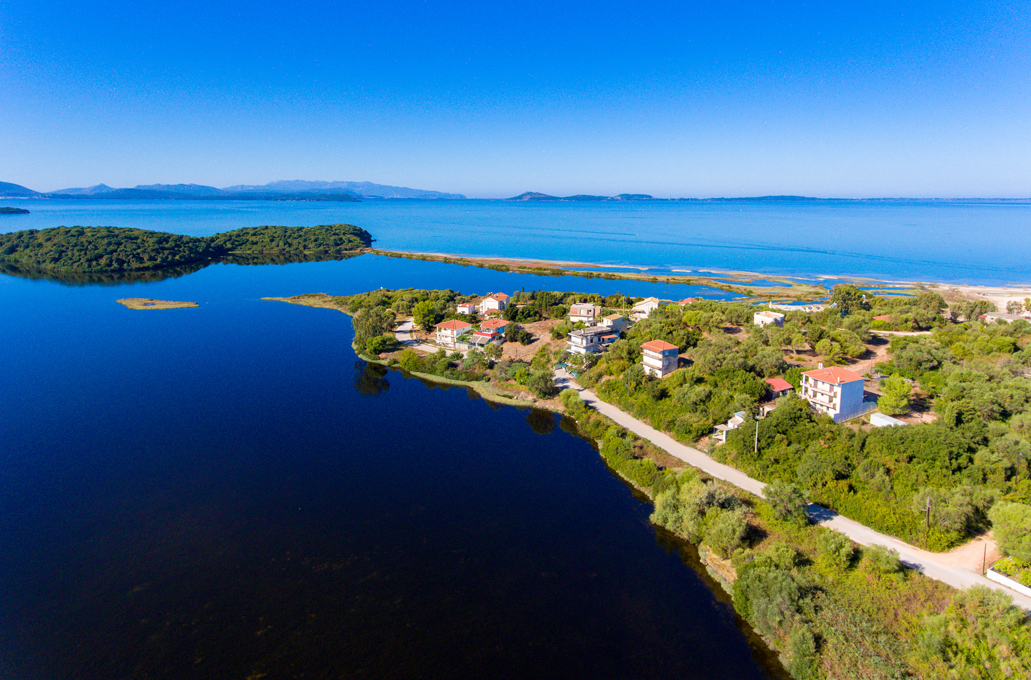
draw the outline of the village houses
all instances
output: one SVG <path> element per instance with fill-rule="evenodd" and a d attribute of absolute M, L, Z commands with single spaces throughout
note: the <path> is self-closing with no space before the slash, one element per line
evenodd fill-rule
<path fill-rule="evenodd" d="M 470 323 L 463 321 L 453 319 L 436 324 L 436 340 L 438 344 L 448 347 L 455 347 L 462 336 L 471 332 L 473 327 Z"/>
<path fill-rule="evenodd" d="M 756 312 L 753 316 L 753 324 L 757 326 L 762 327 L 773 324 L 778 327 L 783 327 L 785 318 L 784 314 L 777 312 L 769 311 L 765 311 Z"/>
<path fill-rule="evenodd" d="M 569 320 L 573 323 L 582 322 L 588 325 L 594 325 L 601 313 L 601 308 L 591 303 L 575 303 L 570 307 Z"/>
<path fill-rule="evenodd" d="M 837 423 L 861 415 L 864 408 L 864 389 L 865 381 L 863 377 L 853 372 L 838 366 L 823 368 L 821 363 L 821 368 L 803 373 L 801 387 L 801 396 L 807 400 L 816 411 L 830 415 Z"/>
<path fill-rule="evenodd" d="M 679 351 L 677 346 L 661 340 L 654 340 L 641 345 L 643 352 L 642 363 L 645 373 L 654 377 L 663 378 L 677 369 L 679 358 Z"/>
<path fill-rule="evenodd" d="M 592 354 L 600 352 L 618 338 L 618 334 L 603 326 L 596 326 L 588 328 L 573 330 L 567 335 L 567 348 L 571 353 L 586 354 Z"/>
<path fill-rule="evenodd" d="M 485 297 L 480 304 L 480 311 L 482 314 L 486 314 L 491 310 L 500 311 L 504 311 L 508 303 L 509 296 L 503 293 L 493 293 Z"/>
<path fill-rule="evenodd" d="M 633 305 L 631 312 L 631 318 L 637 321 L 642 320 L 648 317 L 650 313 L 659 307 L 660 303 L 658 299 L 654 297 L 649 297 Z"/>

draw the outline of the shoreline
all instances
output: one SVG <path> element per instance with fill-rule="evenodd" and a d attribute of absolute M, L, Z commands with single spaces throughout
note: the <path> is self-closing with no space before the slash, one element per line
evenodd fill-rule
<path fill-rule="evenodd" d="M 875 288 L 879 294 L 931 291 L 941 294 L 947 301 L 988 299 L 1001 311 L 1005 311 L 1006 301 L 1031 298 L 1031 283 L 997 285 L 923 281 L 884 280 L 860 276 L 827 274 L 788 276 L 745 271 L 706 269 L 671 269 L 672 274 L 647 273 L 652 267 L 646 265 L 590 263 L 586 262 L 500 256 L 482 257 L 432 252 L 398 251 L 370 248 L 364 253 L 376 255 L 433 261 L 464 266 L 475 266 L 487 268 L 508 267 L 515 269 L 514 273 L 560 276 L 583 276 L 613 280 L 630 280 L 677 285 L 701 285 L 754 298 L 768 299 L 790 297 L 807 300 L 819 290 L 825 297 L 831 291 L 822 284 L 827 281 L 844 281 L 868 288 Z M 782 283 L 784 287 L 775 286 L 747 287 L 757 281 L 771 281 Z M 599 272 L 584 271 L 570 267 L 586 267 L 603 270 Z M 612 269 L 635 269 L 639 272 L 604 271 Z M 547 269 L 553 273 L 533 272 L 525 269 Z"/>

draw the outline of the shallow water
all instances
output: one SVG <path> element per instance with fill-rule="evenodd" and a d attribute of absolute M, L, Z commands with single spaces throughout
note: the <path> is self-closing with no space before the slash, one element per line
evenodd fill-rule
<path fill-rule="evenodd" d="M 1031 282 L 1026 255 L 1031 249 L 1031 202 L 949 201 L 768 201 L 754 200 L 698 202 L 552 202 L 368 200 L 361 203 L 48 200 L 7 200 L 3 203 L 29 208 L 31 215 L 0 217 L 0 231 L 78 225 L 139 227 L 201 236 L 240 227 L 273 224 L 300 226 L 344 222 L 368 228 L 381 248 L 425 252 L 443 252 L 469 256 L 501 256 L 644 266 L 660 269 L 708 269 L 749 271 L 775 275 L 825 275 L 869 277 L 882 280 L 944 281 L 994 284 Z"/>

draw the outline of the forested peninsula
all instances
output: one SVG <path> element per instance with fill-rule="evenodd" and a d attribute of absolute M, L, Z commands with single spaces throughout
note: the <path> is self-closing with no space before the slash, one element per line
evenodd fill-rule
<path fill-rule="evenodd" d="M 24 209 L 18 208 L 6 207 L 0 206 L 0 215 L 15 214 L 29 214 L 29 211 Z"/>
<path fill-rule="evenodd" d="M 368 246 L 374 241 L 368 231 L 352 225 L 336 224 L 310 227 L 266 226 L 243 228 L 206 237 L 199 237 L 130 228 L 110 227 L 61 227 L 39 230 L 26 230 L 0 235 L 0 270 L 19 275 L 53 277 L 156 270 L 224 261 L 243 263 L 271 263 L 342 258 Z"/>

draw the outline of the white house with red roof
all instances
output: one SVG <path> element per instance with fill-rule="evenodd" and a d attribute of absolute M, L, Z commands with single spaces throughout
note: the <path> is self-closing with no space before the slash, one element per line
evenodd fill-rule
<path fill-rule="evenodd" d="M 864 410 L 864 394 L 865 378 L 844 368 L 836 366 L 825 368 L 821 365 L 819 369 L 803 373 L 801 385 L 801 396 L 807 400 L 815 410 L 829 415 L 837 422 L 861 415 Z"/>
<path fill-rule="evenodd" d="M 456 309 L 457 313 L 461 314 L 474 315 L 477 313 L 477 305 L 472 302 L 466 302 L 464 303 L 459 303 Z"/>
<path fill-rule="evenodd" d="M 486 296 L 480 303 L 480 312 L 483 314 L 487 314 L 489 310 L 503 311 L 508 306 L 509 296 L 503 293 L 493 293 Z"/>
<path fill-rule="evenodd" d="M 435 324 L 437 343 L 449 347 L 455 347 L 461 337 L 466 334 L 471 332 L 473 327 L 471 323 L 455 319 L 454 319 Z"/>
<path fill-rule="evenodd" d="M 645 373 L 654 377 L 662 378 L 676 370 L 679 358 L 679 351 L 677 346 L 661 340 L 654 340 L 641 345 L 643 353 L 642 363 Z"/>

